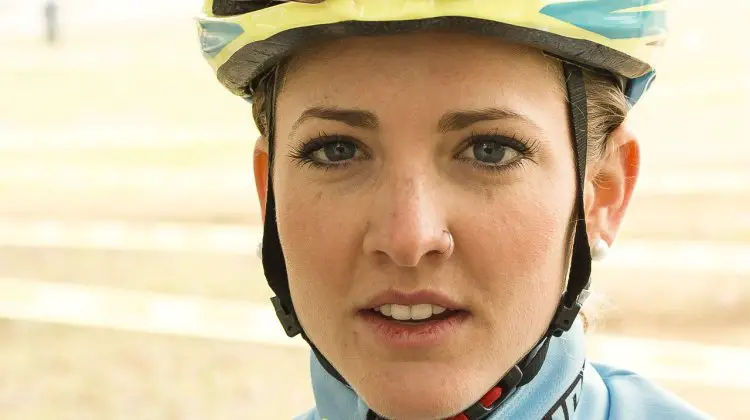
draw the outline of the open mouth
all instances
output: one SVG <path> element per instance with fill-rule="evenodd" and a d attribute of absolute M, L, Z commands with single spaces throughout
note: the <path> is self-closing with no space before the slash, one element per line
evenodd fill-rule
<path fill-rule="evenodd" d="M 378 341 L 392 348 L 409 349 L 428 348 L 448 343 L 457 336 L 458 332 L 465 331 L 472 314 L 467 310 L 451 309 L 427 304 L 407 305 L 387 304 L 375 308 L 359 310 L 359 315 L 364 324 Z"/>
<path fill-rule="evenodd" d="M 445 320 L 460 314 L 466 311 L 448 309 L 436 305 L 422 304 L 408 306 L 408 305 L 387 304 L 379 307 L 366 310 L 376 317 L 405 324 L 419 324 Z"/>

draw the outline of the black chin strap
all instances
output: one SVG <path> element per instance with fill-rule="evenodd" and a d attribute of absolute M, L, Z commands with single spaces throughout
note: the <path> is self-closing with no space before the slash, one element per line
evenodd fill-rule
<path fill-rule="evenodd" d="M 563 67 L 567 90 L 574 142 L 577 181 L 576 208 L 576 220 L 570 270 L 566 290 L 547 331 L 527 355 L 506 373 L 493 390 L 500 389 L 493 401 L 489 405 L 485 399 L 474 404 L 457 418 L 468 420 L 479 420 L 485 418 L 499 407 L 518 388 L 530 382 L 539 372 L 544 362 L 551 339 L 560 336 L 571 328 L 587 296 L 591 270 L 591 256 L 586 230 L 583 200 L 583 193 L 587 154 L 587 101 L 582 70 L 576 66 L 563 61 Z M 276 209 L 273 188 L 273 161 L 275 130 L 275 112 L 278 76 L 274 70 L 260 83 L 266 83 L 266 91 L 269 95 L 266 105 L 269 151 L 269 168 L 262 257 L 265 276 L 276 296 L 271 299 L 277 316 L 289 338 L 300 334 L 309 344 L 320 363 L 328 373 L 347 386 L 347 382 L 325 358 L 304 331 L 295 313 L 291 299 L 283 252 L 280 243 L 276 220 Z M 377 418 L 374 412 L 367 418 Z"/>
<path fill-rule="evenodd" d="M 567 288 L 551 324 L 550 331 L 553 335 L 558 337 L 570 329 L 589 294 L 588 288 L 590 284 L 591 266 L 591 254 L 586 227 L 584 201 L 584 191 L 588 145 L 588 124 L 587 101 L 584 78 L 581 68 L 569 63 L 563 62 L 564 75 L 567 89 L 576 163 L 577 186 L 576 203 L 576 220 L 570 270 L 568 277 Z"/>

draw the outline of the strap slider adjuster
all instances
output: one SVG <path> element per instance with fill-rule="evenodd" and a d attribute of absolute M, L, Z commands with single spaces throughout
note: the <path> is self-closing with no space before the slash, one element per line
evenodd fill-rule
<path fill-rule="evenodd" d="M 590 293 L 589 289 L 583 289 L 571 306 L 566 306 L 564 296 L 559 305 L 552 321 L 550 329 L 551 333 L 556 337 L 560 337 L 565 332 L 569 331 Z"/>
<path fill-rule="evenodd" d="M 280 298 L 276 296 L 270 298 L 276 314 L 288 337 L 293 337 L 301 333 L 302 329 L 297 317 L 293 309 L 289 310 L 285 307 Z"/>

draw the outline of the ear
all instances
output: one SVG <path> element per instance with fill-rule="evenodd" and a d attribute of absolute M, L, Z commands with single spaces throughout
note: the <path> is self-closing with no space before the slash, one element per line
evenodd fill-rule
<path fill-rule="evenodd" d="M 608 141 L 609 145 L 604 156 L 591 166 L 591 171 L 587 171 L 584 202 L 586 213 L 587 228 L 590 244 L 599 237 L 611 246 L 618 232 L 635 187 L 640 167 L 640 150 L 638 142 L 633 132 L 624 123 L 612 132 Z"/>
<path fill-rule="evenodd" d="M 258 198 L 261 210 L 261 215 L 264 222 L 265 220 L 267 195 L 268 191 L 269 163 L 268 143 L 263 137 L 259 137 L 256 141 L 254 152 L 254 161 L 253 159 L 255 181 Z"/>

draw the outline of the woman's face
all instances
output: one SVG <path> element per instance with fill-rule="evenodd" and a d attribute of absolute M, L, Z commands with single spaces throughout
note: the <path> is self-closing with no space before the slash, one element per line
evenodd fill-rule
<path fill-rule="evenodd" d="M 274 177 L 279 233 L 285 255 L 295 309 L 307 334 L 370 407 L 389 418 L 418 419 L 454 415 L 479 399 L 545 332 L 563 290 L 569 232 L 575 194 L 575 171 L 561 67 L 538 51 L 468 35 L 427 34 L 347 39 L 318 46 L 295 57 L 278 98 Z"/>

